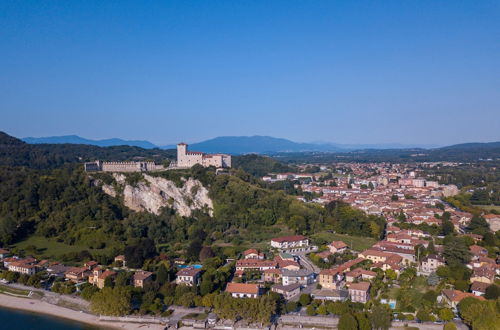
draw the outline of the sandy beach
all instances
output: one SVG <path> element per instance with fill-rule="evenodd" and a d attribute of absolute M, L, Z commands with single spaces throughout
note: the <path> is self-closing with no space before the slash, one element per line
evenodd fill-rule
<path fill-rule="evenodd" d="M 38 300 L 26 298 L 22 298 L 1 294 L 0 295 L 0 306 L 26 311 L 43 314 L 50 315 L 57 317 L 76 321 L 89 324 L 100 327 L 119 329 L 143 329 L 162 330 L 166 327 L 157 324 L 137 323 L 115 322 L 101 322 L 97 316 L 90 314 L 76 311 L 66 308 L 54 305 Z"/>

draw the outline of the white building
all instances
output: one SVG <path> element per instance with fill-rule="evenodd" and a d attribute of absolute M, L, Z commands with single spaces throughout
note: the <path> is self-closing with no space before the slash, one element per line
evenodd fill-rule
<path fill-rule="evenodd" d="M 309 246 L 309 241 L 305 236 L 299 235 L 295 235 L 293 236 L 289 236 L 274 238 L 271 241 L 271 246 L 275 248 L 281 249 L 300 248 L 304 248 Z"/>
<path fill-rule="evenodd" d="M 212 166 L 219 168 L 227 168 L 231 167 L 231 156 L 226 154 L 206 154 L 202 152 L 196 152 L 187 150 L 188 145 L 184 143 L 179 143 L 177 146 L 177 167 L 184 168 L 188 168 L 193 166 L 199 164 L 205 167 Z"/>

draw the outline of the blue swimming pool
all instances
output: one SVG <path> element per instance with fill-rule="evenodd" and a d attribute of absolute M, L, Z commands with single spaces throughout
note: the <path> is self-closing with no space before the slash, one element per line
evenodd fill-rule
<path fill-rule="evenodd" d="M 177 267 L 181 269 L 189 267 L 194 267 L 192 268 L 198 269 L 202 268 L 202 265 L 200 264 L 193 264 L 191 265 L 178 265 Z"/>

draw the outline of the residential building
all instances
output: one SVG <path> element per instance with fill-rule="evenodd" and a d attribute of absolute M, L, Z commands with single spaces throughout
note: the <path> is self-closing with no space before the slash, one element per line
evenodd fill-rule
<path fill-rule="evenodd" d="M 343 301 L 347 300 L 349 296 L 349 291 L 347 290 L 335 289 L 326 289 L 322 288 L 321 290 L 317 290 L 317 289 L 312 291 L 311 296 L 316 300 L 337 301 Z"/>
<path fill-rule="evenodd" d="M 300 235 L 295 235 L 293 236 L 287 236 L 275 238 L 274 237 L 271 241 L 271 245 L 273 248 L 282 249 L 300 249 L 309 247 L 309 239 L 304 236 Z"/>
<path fill-rule="evenodd" d="M 133 286 L 136 287 L 144 288 L 145 284 L 152 282 L 153 273 L 152 272 L 144 271 L 139 271 L 134 273 L 132 280 L 133 280 Z"/>
<path fill-rule="evenodd" d="M 283 269 L 282 272 L 282 282 L 284 286 L 297 283 L 306 286 L 314 282 L 314 273 L 311 271 L 305 269 L 295 270 L 296 271 L 292 270 Z"/>
<path fill-rule="evenodd" d="M 369 282 L 359 282 L 357 283 L 351 283 L 348 288 L 349 294 L 351 301 L 356 302 L 366 303 L 370 298 L 369 292 L 371 285 Z"/>
<path fill-rule="evenodd" d="M 471 245 L 469 248 L 469 249 L 473 256 L 473 258 L 486 257 L 488 256 L 488 250 L 483 247 L 476 245 Z"/>
<path fill-rule="evenodd" d="M 467 297 L 471 297 L 476 298 L 482 300 L 484 300 L 484 298 L 480 296 L 479 297 L 477 296 L 473 293 L 463 292 L 458 290 L 448 289 L 444 289 L 441 294 L 442 300 L 450 306 L 454 308 L 456 308 L 459 302 L 463 299 Z"/>
<path fill-rule="evenodd" d="M 241 283 L 237 283 L 232 282 L 228 283 L 226 288 L 226 292 L 230 293 L 234 298 L 256 298 L 260 296 L 261 294 L 261 289 L 259 285 L 255 284 Z"/>
<path fill-rule="evenodd" d="M 290 299 L 300 294 L 300 290 L 301 286 L 299 283 L 293 283 L 295 284 L 283 285 L 276 284 L 272 286 L 271 291 L 275 292 L 282 295 L 286 300 Z"/>
<path fill-rule="evenodd" d="M 122 267 L 126 267 L 126 260 L 124 255 L 119 255 L 114 258 L 114 262 L 118 264 Z"/>
<path fill-rule="evenodd" d="M 392 254 L 387 252 L 381 251 L 380 250 L 368 249 L 358 254 L 358 257 L 370 260 L 375 263 L 380 262 L 385 262 Z"/>
<path fill-rule="evenodd" d="M 186 267 L 186 268 L 179 270 L 177 273 L 176 283 L 178 284 L 182 284 L 190 286 L 198 286 L 200 282 L 201 274 L 201 269 L 193 267 Z"/>
<path fill-rule="evenodd" d="M 2 248 L 0 248 L 0 260 L 4 260 L 3 259 L 10 256 L 10 251 L 6 249 Z"/>
<path fill-rule="evenodd" d="M 65 273 L 65 278 L 76 283 L 83 281 L 85 281 L 91 273 L 89 269 L 86 267 L 70 267 Z"/>
<path fill-rule="evenodd" d="M 267 282 L 278 283 L 282 283 L 282 274 L 281 269 L 277 269 L 273 268 L 274 269 L 268 269 L 264 270 L 264 281 Z"/>
<path fill-rule="evenodd" d="M 49 276 L 58 277 L 63 277 L 65 276 L 65 272 L 71 268 L 60 264 L 52 264 L 47 267 L 47 272 Z"/>
<path fill-rule="evenodd" d="M 431 273 L 436 272 L 436 270 L 440 267 L 445 265 L 445 262 L 443 257 L 433 254 L 431 254 L 422 259 L 420 268 L 420 272 L 426 275 L 428 275 Z"/>
<path fill-rule="evenodd" d="M 348 245 L 342 241 L 334 241 L 328 246 L 331 253 L 343 253 L 348 250 Z"/>
<path fill-rule="evenodd" d="M 109 270 L 105 270 L 101 267 L 97 265 L 92 271 L 88 278 L 89 283 L 96 286 L 100 289 L 104 288 L 106 279 L 109 277 L 109 278 L 113 278 L 115 277 L 117 273 L 113 271 Z"/>
<path fill-rule="evenodd" d="M 255 259 L 264 260 L 265 258 L 265 257 L 264 253 L 260 253 L 255 249 L 249 249 L 243 252 L 244 259 Z"/>
<path fill-rule="evenodd" d="M 472 293 L 476 296 L 482 296 L 485 294 L 486 290 L 487 287 L 491 285 L 491 284 L 480 282 L 474 281 L 476 282 L 473 282 L 470 289 Z"/>
<path fill-rule="evenodd" d="M 483 266 L 479 267 L 473 269 L 473 273 L 471 277 L 470 276 L 470 281 L 473 282 L 475 281 L 480 282 L 491 284 L 495 281 L 496 272 L 494 268 L 488 265 Z"/>
<path fill-rule="evenodd" d="M 358 268 L 346 273 L 345 276 L 347 282 L 352 282 L 360 280 L 370 280 L 376 277 L 378 273 L 371 271 L 365 270 L 361 268 Z"/>
<path fill-rule="evenodd" d="M 37 266 L 34 264 L 21 259 L 21 260 L 14 261 L 9 263 L 8 268 L 9 271 L 28 275 L 34 275 L 37 271 Z"/>
<path fill-rule="evenodd" d="M 248 259 L 244 259 L 240 260 L 237 260 L 236 265 L 236 270 L 238 271 L 255 270 L 263 271 L 267 269 L 272 269 L 277 268 L 278 263 L 276 261 L 270 260 Z"/>
<path fill-rule="evenodd" d="M 342 286 L 343 276 L 337 269 L 322 269 L 319 274 L 319 284 L 323 287 L 321 288 L 330 289 L 338 289 Z"/>

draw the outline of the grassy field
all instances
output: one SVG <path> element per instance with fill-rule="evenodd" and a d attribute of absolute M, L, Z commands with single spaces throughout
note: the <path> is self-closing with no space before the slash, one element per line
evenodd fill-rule
<path fill-rule="evenodd" d="M 0 285 L 0 293 L 11 294 L 19 296 L 24 296 L 28 297 L 29 291 L 25 290 L 17 289 L 9 287 L 4 285 Z"/>
<path fill-rule="evenodd" d="M 498 212 L 500 212 L 500 206 L 494 205 L 475 205 L 473 206 L 479 207 L 484 210 L 488 211 L 489 213 L 492 210 L 494 210 Z"/>
<path fill-rule="evenodd" d="M 351 249 L 358 251 L 362 251 L 367 249 L 376 243 L 375 239 L 367 237 L 362 237 L 346 235 L 334 233 L 326 232 L 321 232 L 310 236 L 313 240 L 317 239 L 322 240 L 329 242 L 334 241 L 342 241 L 348 245 Z"/>
<path fill-rule="evenodd" d="M 70 245 L 45 238 L 43 237 L 33 236 L 25 240 L 17 243 L 12 246 L 12 247 L 19 250 L 24 250 L 27 255 L 31 255 L 38 258 L 48 258 L 52 257 L 57 259 L 59 257 L 63 254 L 74 252 L 79 252 L 85 250 L 92 252 L 92 249 L 87 248 L 86 246 L 76 245 Z M 36 249 L 29 248 L 34 246 Z"/>

